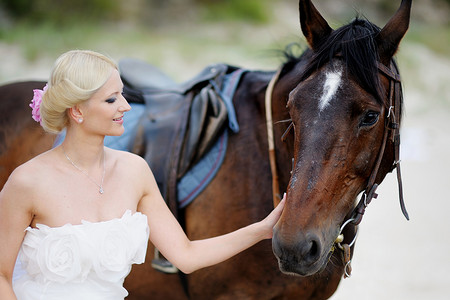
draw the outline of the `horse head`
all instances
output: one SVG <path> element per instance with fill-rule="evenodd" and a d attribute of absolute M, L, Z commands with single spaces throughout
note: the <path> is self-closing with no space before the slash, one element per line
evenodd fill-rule
<path fill-rule="evenodd" d="M 282 272 L 307 276 L 320 272 L 326 268 L 335 248 L 336 239 L 341 233 L 341 227 L 353 215 L 358 194 L 372 192 L 368 190 L 383 180 L 386 174 L 395 168 L 395 157 L 396 143 L 393 132 L 389 126 L 398 128 L 401 112 L 401 87 L 394 104 L 394 78 L 399 78 L 393 57 L 409 25 L 411 0 L 403 0 L 397 12 L 382 29 L 364 19 L 358 19 L 336 30 L 332 29 L 309 0 L 301 0 L 299 4 L 301 29 L 310 47 L 293 68 L 299 79 L 296 86 L 288 93 L 287 106 L 294 129 L 294 150 L 293 169 L 287 189 L 286 205 L 279 221 L 274 229 L 273 250 Z M 353 240 L 356 228 L 343 230 L 347 245 Z"/>

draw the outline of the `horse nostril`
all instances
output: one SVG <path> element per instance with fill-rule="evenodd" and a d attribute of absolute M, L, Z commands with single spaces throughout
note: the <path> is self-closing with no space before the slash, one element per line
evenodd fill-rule
<path fill-rule="evenodd" d="M 272 241 L 272 248 L 273 252 L 278 259 L 282 261 L 286 268 L 294 266 L 303 265 L 311 265 L 315 263 L 320 259 L 321 253 L 322 248 L 320 239 L 317 235 L 313 233 L 309 233 L 305 235 L 301 235 L 298 240 L 293 240 L 289 241 L 280 237 L 277 231 L 275 231 Z"/>
<path fill-rule="evenodd" d="M 311 243 L 310 253 L 310 257 L 315 257 L 317 256 L 319 252 L 319 248 L 318 243 L 314 240 L 312 240 Z"/>
<path fill-rule="evenodd" d="M 321 248 L 321 244 L 318 237 L 315 235 L 310 235 L 305 241 L 303 245 L 304 246 L 300 246 L 300 251 L 302 259 L 308 262 L 314 262 L 318 260 L 320 256 Z"/>

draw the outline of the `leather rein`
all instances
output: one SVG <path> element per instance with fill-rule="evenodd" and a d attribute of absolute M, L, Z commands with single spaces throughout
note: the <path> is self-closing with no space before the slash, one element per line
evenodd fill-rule
<path fill-rule="evenodd" d="M 399 190 L 399 197 L 401 210 L 406 219 L 410 220 L 404 203 L 402 179 L 401 175 L 399 154 L 400 142 L 400 128 L 401 100 L 402 94 L 401 85 L 401 81 L 397 66 L 392 60 L 389 68 L 379 62 L 377 67 L 380 72 L 389 79 L 389 104 L 386 117 L 384 134 L 382 144 L 379 151 L 376 163 L 369 178 L 368 183 L 363 193 L 359 202 L 354 209 L 350 217 L 341 228 L 341 232 L 346 225 L 350 223 L 356 226 L 360 223 L 365 212 L 366 207 L 369 205 L 373 198 L 377 198 L 376 190 L 379 184 L 375 183 L 383 158 L 387 142 L 390 137 L 394 145 L 394 160 L 391 171 L 396 168 L 397 170 L 397 178 Z M 274 86 L 278 79 L 282 69 L 280 68 L 272 78 L 268 85 L 265 95 L 266 119 L 268 138 L 268 146 L 270 163 L 272 178 L 273 203 L 275 208 L 281 200 L 281 195 L 278 180 L 278 175 L 276 165 L 275 146 L 273 129 L 272 108 L 272 95 Z M 288 131 L 293 126 L 289 126 L 287 130 Z"/>

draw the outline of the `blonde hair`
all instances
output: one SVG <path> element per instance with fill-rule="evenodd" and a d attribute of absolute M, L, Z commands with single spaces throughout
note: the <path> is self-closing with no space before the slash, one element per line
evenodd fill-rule
<path fill-rule="evenodd" d="M 87 100 L 99 89 L 103 86 L 110 76 L 113 68 L 118 70 L 117 64 L 113 60 L 102 54 L 93 51 L 85 50 L 72 50 L 61 55 L 56 61 L 52 71 L 47 90 L 43 95 L 42 102 L 40 109 L 42 120 L 41 124 L 46 131 L 52 133 L 58 133 L 69 125 L 69 120 L 67 109 Z"/>

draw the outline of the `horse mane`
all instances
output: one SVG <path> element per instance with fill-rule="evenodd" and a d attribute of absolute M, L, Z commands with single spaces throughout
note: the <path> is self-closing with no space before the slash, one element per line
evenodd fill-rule
<path fill-rule="evenodd" d="M 292 50 L 292 45 L 289 45 L 284 52 L 285 62 L 283 65 L 283 75 L 293 68 L 297 63 L 307 55 L 309 61 L 300 80 L 304 80 L 309 76 L 334 58 L 339 57 L 344 62 L 347 71 L 347 75 L 352 75 L 353 79 L 364 89 L 375 97 L 381 103 L 383 103 L 383 94 L 378 74 L 378 68 L 377 63 L 379 59 L 376 37 L 381 29 L 367 20 L 363 19 L 357 17 L 350 23 L 335 30 L 325 39 L 313 53 L 310 49 L 303 52 L 300 56 L 296 56 Z"/>

